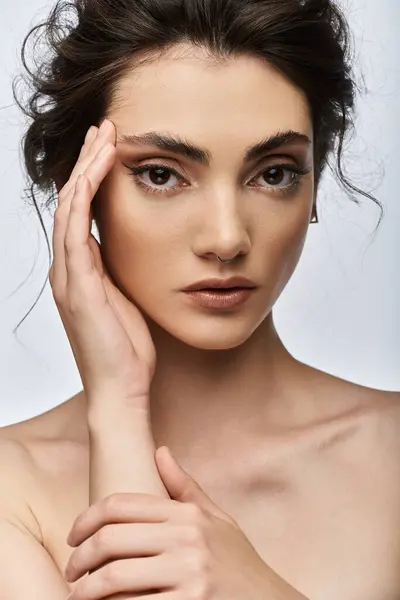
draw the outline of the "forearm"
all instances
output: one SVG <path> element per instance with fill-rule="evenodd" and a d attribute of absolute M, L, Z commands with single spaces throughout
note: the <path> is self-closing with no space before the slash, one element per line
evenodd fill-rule
<path fill-rule="evenodd" d="M 165 497 L 169 496 L 160 478 L 154 458 L 155 445 L 151 429 L 150 415 L 149 411 L 143 409 L 137 410 L 125 407 L 118 407 L 118 410 L 100 411 L 95 415 L 91 412 L 88 416 L 90 455 L 89 500 L 90 505 L 114 493 L 120 493 L 129 492 L 149 494 Z M 110 406 L 109 402 L 102 405 Z"/>

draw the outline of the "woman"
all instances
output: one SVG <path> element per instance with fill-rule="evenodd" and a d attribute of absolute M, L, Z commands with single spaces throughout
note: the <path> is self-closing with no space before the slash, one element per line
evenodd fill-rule
<path fill-rule="evenodd" d="M 40 190 L 50 192 L 54 181 L 58 194 L 50 275 L 52 290 L 82 378 L 83 391 L 50 412 L 1 430 L 0 590 L 6 600 L 64 600 L 110 600 L 147 597 L 156 600 L 305 600 L 393 600 L 400 596 L 399 394 L 356 385 L 307 366 L 289 354 L 274 327 L 272 308 L 291 277 L 300 257 L 310 222 L 317 222 L 317 192 L 321 176 L 336 143 L 340 181 L 354 190 L 340 170 L 342 143 L 351 123 L 355 90 L 348 53 L 349 34 L 343 13 L 329 0 L 112 0 L 75 0 L 78 22 L 61 31 L 64 4 L 58 3 L 43 27 L 54 54 L 45 68 L 31 74 L 35 89 L 27 112 L 33 120 L 23 144 L 28 175 Z M 90 233 L 92 218 L 98 226 L 101 246 Z M 51 102 L 38 104 L 47 95 Z"/>

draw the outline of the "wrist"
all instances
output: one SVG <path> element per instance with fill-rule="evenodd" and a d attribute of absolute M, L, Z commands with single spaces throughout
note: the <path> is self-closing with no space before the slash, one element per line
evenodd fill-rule
<path fill-rule="evenodd" d="M 150 399 L 148 395 L 140 397 L 134 397 L 124 396 L 114 393 L 101 394 L 86 394 L 87 414 L 87 421 L 89 429 L 95 431 L 98 429 L 103 430 L 105 426 L 108 429 L 121 426 L 125 428 L 126 426 L 131 427 L 136 424 L 150 424 Z"/>

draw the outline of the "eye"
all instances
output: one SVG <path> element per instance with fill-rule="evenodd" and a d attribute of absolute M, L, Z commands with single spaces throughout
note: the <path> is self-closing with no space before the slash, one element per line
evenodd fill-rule
<path fill-rule="evenodd" d="M 166 195 L 175 193 L 188 186 L 184 177 L 171 167 L 161 164 L 146 164 L 136 167 L 130 167 L 126 165 L 137 186 L 144 190 L 145 193 L 152 194 L 162 194 Z M 263 170 L 258 176 L 252 179 L 249 183 L 262 179 L 261 185 L 251 186 L 263 189 L 273 193 L 288 194 L 294 192 L 301 184 L 301 178 L 312 170 L 311 168 L 301 167 L 291 164 L 284 163 L 271 165 Z M 279 187 L 280 182 L 285 181 L 285 176 L 287 183 Z"/>
<path fill-rule="evenodd" d="M 272 167 L 267 170 L 263 172 L 261 176 L 263 180 L 268 184 L 272 186 L 278 185 L 285 180 L 285 174 L 286 176 L 290 175 L 289 180 L 289 185 L 294 178 L 292 173 L 294 172 L 290 172 L 281 167 Z"/>
<path fill-rule="evenodd" d="M 148 164 L 132 168 L 128 167 L 136 184 L 144 189 L 148 193 L 167 193 L 170 191 L 176 191 L 177 188 L 184 187 L 184 178 L 176 171 L 170 167 L 159 164 Z M 180 182 L 178 185 L 176 181 Z"/>
<path fill-rule="evenodd" d="M 271 190 L 274 192 L 288 193 L 298 188 L 301 182 L 301 177 L 307 174 L 311 171 L 311 168 L 301 168 L 295 165 L 289 164 L 276 164 L 270 166 L 266 169 L 265 169 L 255 178 L 252 181 L 262 180 L 260 187 Z M 281 186 L 278 185 L 286 180 L 284 179 L 286 178 L 287 183 Z"/>
<path fill-rule="evenodd" d="M 148 173 L 149 179 L 151 184 L 158 186 L 167 184 L 171 178 L 171 174 L 176 177 L 172 172 L 172 171 L 168 169 L 161 166 L 155 166 L 148 169 Z M 143 174 L 147 171 L 142 171 Z"/>

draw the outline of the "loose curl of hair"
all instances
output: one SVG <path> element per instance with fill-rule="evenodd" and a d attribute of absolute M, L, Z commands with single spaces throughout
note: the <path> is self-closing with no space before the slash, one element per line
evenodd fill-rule
<path fill-rule="evenodd" d="M 314 130 L 315 190 L 327 164 L 341 186 L 358 205 L 358 200 L 351 192 L 356 192 L 374 201 L 381 209 L 380 225 L 384 210 L 380 202 L 370 194 L 353 185 L 342 172 L 342 155 L 345 138 L 354 130 L 354 110 L 356 90 L 360 91 L 352 71 L 351 37 L 348 23 L 342 10 L 330 0 L 59 0 L 49 13 L 48 18 L 31 29 L 22 43 L 21 57 L 26 73 L 22 78 L 31 92 L 26 102 L 20 101 L 17 92 L 18 76 L 13 83 L 14 100 L 31 122 L 21 142 L 26 173 L 28 199 L 32 200 L 46 237 L 50 262 L 51 251 L 41 212 L 56 204 L 57 191 L 54 182 L 61 186 L 67 182 L 77 160 L 89 126 L 100 122 L 116 99 L 116 90 L 119 80 L 136 66 L 152 61 L 178 44 L 187 43 L 206 50 L 212 59 L 221 61 L 243 54 L 259 57 L 276 68 L 303 92 L 308 102 Z M 30 69 L 27 63 L 27 45 L 33 35 L 34 68 Z M 36 44 L 43 40 L 48 53 L 36 59 Z M 46 195 L 45 203 L 39 208 L 34 192 Z M 47 282 L 48 275 L 36 302 L 14 330 L 27 318 L 39 299 Z M 330 163 L 330 156 L 335 153 L 338 160 L 334 166 Z M 314 205 L 314 215 L 318 223 L 317 209 Z"/>

